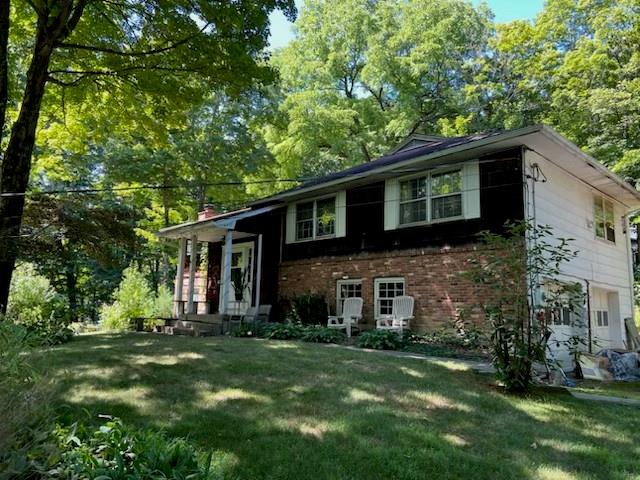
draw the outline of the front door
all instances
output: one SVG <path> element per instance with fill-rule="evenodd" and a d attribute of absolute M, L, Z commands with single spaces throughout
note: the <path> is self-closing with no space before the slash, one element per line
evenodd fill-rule
<path fill-rule="evenodd" d="M 233 244 L 231 258 L 231 282 L 228 301 L 226 308 L 221 304 L 224 302 L 223 295 L 224 286 L 221 281 L 220 304 L 220 311 L 238 315 L 244 314 L 251 304 L 253 287 L 253 243 Z M 224 272 L 225 266 L 225 248 L 223 245 L 221 272 Z"/>
<path fill-rule="evenodd" d="M 602 349 L 611 347 L 611 324 L 612 320 L 609 305 L 609 294 L 606 290 L 595 288 L 592 290 L 591 307 L 592 310 L 591 315 L 592 337 L 595 351 Z"/>

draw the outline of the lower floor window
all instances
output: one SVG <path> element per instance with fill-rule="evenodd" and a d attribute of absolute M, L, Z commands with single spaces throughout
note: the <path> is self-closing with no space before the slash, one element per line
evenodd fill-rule
<path fill-rule="evenodd" d="M 337 291 L 336 298 L 337 302 L 336 309 L 337 315 L 341 315 L 343 310 L 343 305 L 346 298 L 358 297 L 362 298 L 362 280 L 339 280 L 337 283 Z"/>
<path fill-rule="evenodd" d="M 595 313 L 596 326 L 599 327 L 608 327 L 609 325 L 608 315 L 608 311 L 604 310 L 596 310 Z"/>
<path fill-rule="evenodd" d="M 558 326 L 571 326 L 571 310 L 566 307 L 561 308 L 557 308 L 550 311 L 551 316 L 552 324 Z"/>
<path fill-rule="evenodd" d="M 393 297 L 404 295 L 405 287 L 404 277 L 394 277 L 392 278 L 380 278 L 375 280 L 374 287 L 375 317 L 379 318 L 380 316 L 392 314 Z"/>

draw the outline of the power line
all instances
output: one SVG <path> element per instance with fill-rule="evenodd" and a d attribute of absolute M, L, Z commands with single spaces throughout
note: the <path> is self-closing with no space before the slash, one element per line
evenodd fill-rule
<path fill-rule="evenodd" d="M 144 190 L 166 190 L 222 186 L 240 186 L 281 183 L 303 183 L 318 182 L 308 186 L 321 185 L 323 178 L 327 181 L 336 180 L 351 177 L 366 172 L 352 172 L 348 171 L 326 175 L 311 177 L 285 178 L 251 180 L 210 182 L 175 184 L 145 184 L 132 186 L 118 187 L 92 188 L 61 189 L 41 191 L 19 192 L 0 192 L 0 197 L 20 197 L 71 194 L 90 194 Z M 399 175 L 417 173 L 443 167 L 449 167 L 453 168 L 469 163 L 467 160 L 454 163 L 449 162 L 429 165 L 424 167 L 414 168 L 395 169 L 389 172 L 384 172 L 388 175 Z M 478 160 L 477 164 L 491 163 L 502 161 L 513 160 L 513 157 L 505 158 Z M 374 168 L 371 173 L 376 173 Z"/>

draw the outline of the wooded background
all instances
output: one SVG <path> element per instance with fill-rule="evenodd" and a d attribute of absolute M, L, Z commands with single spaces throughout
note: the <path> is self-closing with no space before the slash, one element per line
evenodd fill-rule
<path fill-rule="evenodd" d="M 175 247 L 156 240 L 155 230 L 192 218 L 208 202 L 219 212 L 242 205 L 247 200 L 295 185 L 294 181 L 330 172 L 374 159 L 412 132 L 453 136 L 546 123 L 635 185 L 640 177 L 640 5 L 637 0 L 548 0 L 536 20 L 495 24 L 490 9 L 460 0 L 306 0 L 296 22 L 296 36 L 284 49 L 268 51 L 268 13 L 280 8 L 293 20 L 296 11 L 292 0 L 256 2 L 36 0 L 3 2 L 0 8 L 0 119 L 3 123 L 0 192 L 0 304 L 4 304 L 14 262 L 31 262 L 68 301 L 70 319 L 96 319 L 98 306 L 108 301 L 129 264 L 143 271 L 154 289 L 173 283 Z"/>

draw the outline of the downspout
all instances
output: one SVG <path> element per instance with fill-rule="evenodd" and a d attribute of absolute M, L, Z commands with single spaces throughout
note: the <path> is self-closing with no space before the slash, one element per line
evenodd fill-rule
<path fill-rule="evenodd" d="M 586 297 L 587 319 L 588 346 L 588 353 L 592 353 L 592 322 L 591 313 L 590 290 L 590 283 L 588 279 L 584 279 L 586 286 Z"/>
<path fill-rule="evenodd" d="M 629 220 L 632 215 L 637 214 L 640 210 L 636 210 L 630 212 L 623 216 L 626 238 L 628 263 L 629 281 L 631 308 L 631 321 L 635 323 L 635 311 L 634 272 L 634 265 L 633 254 L 631 244 L 630 224 Z M 626 324 L 624 319 L 622 319 L 622 331 L 624 339 L 625 344 L 627 339 L 626 330 Z"/>

